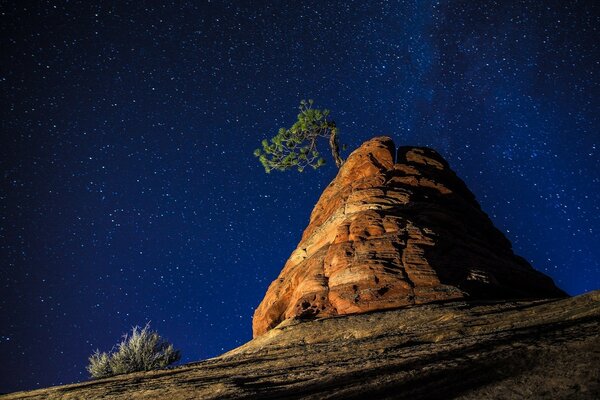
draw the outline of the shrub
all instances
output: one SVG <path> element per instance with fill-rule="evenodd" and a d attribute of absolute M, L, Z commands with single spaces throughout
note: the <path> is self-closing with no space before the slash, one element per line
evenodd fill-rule
<path fill-rule="evenodd" d="M 180 352 L 174 349 L 173 345 L 161 338 L 157 332 L 150 330 L 149 322 L 144 328 L 134 327 L 130 335 L 125 334 L 122 341 L 108 353 L 97 350 L 89 357 L 89 364 L 86 369 L 90 374 L 92 378 L 101 378 L 121 374 L 140 371 L 146 371 L 163 368 L 179 360 L 180 358 Z"/>
<path fill-rule="evenodd" d="M 100 378 L 107 377 L 113 375 L 112 371 L 109 365 L 110 358 L 107 353 L 102 353 L 97 349 L 89 358 L 89 365 L 86 367 L 92 378 Z"/>

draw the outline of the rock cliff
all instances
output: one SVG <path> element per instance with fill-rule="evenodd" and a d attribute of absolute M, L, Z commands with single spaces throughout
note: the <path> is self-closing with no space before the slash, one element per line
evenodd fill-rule
<path fill-rule="evenodd" d="M 510 242 L 493 225 L 466 186 L 437 152 L 429 148 L 401 147 L 396 151 L 393 141 L 386 137 L 378 137 L 366 142 L 349 156 L 336 177 L 324 191 L 311 214 L 310 221 L 296 249 L 289 258 L 279 276 L 271 285 L 254 314 L 253 333 L 256 338 L 288 318 L 308 318 L 350 314 L 459 299 L 512 299 L 561 297 L 566 295 L 548 277 L 536 271 L 522 258 L 513 253 Z"/>

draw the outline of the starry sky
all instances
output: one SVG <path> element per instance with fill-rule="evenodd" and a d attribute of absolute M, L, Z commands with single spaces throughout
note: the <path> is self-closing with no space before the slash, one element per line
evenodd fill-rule
<path fill-rule="evenodd" d="M 355 1 L 35 1 L 9 0 L 0 2 L 0 261 L 0 393 L 85 380 L 87 357 L 97 348 L 108 351 L 126 330 L 147 322 L 182 351 L 184 363 L 215 356 L 250 340 L 252 312 L 300 239 L 316 200 L 337 171 L 331 161 L 319 171 L 265 174 L 252 153 L 262 140 L 294 121 L 299 99 L 314 98 L 317 106 L 329 108 L 349 149 L 376 135 L 391 135 L 398 145 L 430 146 L 442 153 L 520 254 L 572 295 L 600 288 L 600 34 L 600 4 L 596 1 L 475 1 L 471 0 Z"/>

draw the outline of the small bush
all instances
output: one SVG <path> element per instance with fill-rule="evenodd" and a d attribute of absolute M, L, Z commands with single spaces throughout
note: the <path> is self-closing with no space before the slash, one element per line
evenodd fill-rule
<path fill-rule="evenodd" d="M 179 360 L 180 358 L 180 352 L 174 349 L 173 345 L 167 342 L 159 336 L 157 332 L 150 330 L 150 326 L 148 323 L 144 328 L 134 327 L 130 335 L 125 334 L 121 343 L 120 343 L 108 353 L 101 352 L 97 349 L 89 358 L 89 364 L 86 369 L 90 374 L 92 378 L 101 378 L 121 374 L 140 371 L 146 371 L 163 368 Z"/>

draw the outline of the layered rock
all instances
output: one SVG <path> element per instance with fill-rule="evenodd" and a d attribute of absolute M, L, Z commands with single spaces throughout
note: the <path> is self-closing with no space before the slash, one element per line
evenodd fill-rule
<path fill-rule="evenodd" d="M 288 318 L 307 318 L 349 314 L 458 299 L 502 299 L 560 297 L 565 295 L 548 277 L 536 271 L 522 258 L 513 253 L 510 242 L 493 225 L 468 189 L 439 154 L 429 148 L 401 147 L 396 151 L 393 141 L 386 137 L 379 137 L 368 141 L 350 155 L 336 177 L 324 191 L 313 211 L 308 225 L 297 248 L 291 255 L 277 279 L 271 284 L 253 319 L 253 333 L 256 338 Z"/>

